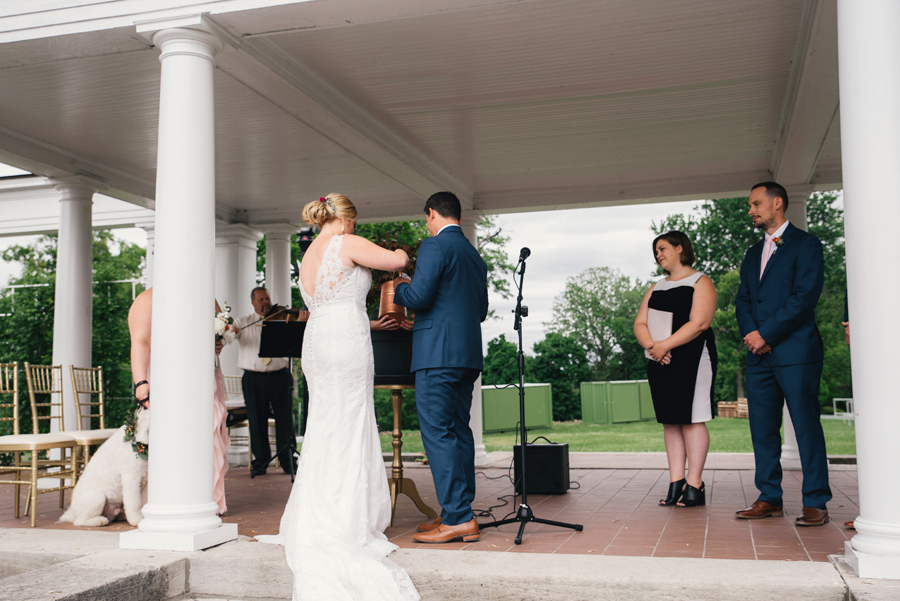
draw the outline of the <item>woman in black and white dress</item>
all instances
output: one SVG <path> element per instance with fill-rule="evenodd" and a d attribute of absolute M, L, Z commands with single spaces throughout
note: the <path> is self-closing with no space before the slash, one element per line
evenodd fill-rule
<path fill-rule="evenodd" d="M 709 434 L 705 423 L 712 419 L 712 393 L 717 362 L 714 334 L 710 329 L 716 309 L 717 295 L 711 279 L 692 268 L 695 257 L 690 241 L 682 232 L 672 231 L 659 236 L 652 242 L 655 260 L 667 277 L 656 282 L 646 293 L 634 325 L 635 336 L 648 355 L 648 377 L 657 419 L 664 427 L 664 436 L 670 475 L 670 483 L 667 496 L 659 505 L 697 506 L 705 504 L 705 486 L 702 480 L 702 473 L 709 447 Z M 685 461 L 690 469 L 686 476 Z"/>

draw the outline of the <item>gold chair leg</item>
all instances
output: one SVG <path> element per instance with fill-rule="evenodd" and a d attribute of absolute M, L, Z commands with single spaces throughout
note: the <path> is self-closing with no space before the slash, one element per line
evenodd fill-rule
<path fill-rule="evenodd" d="M 21 485 L 17 482 L 21 479 L 20 462 L 20 452 L 16 451 L 14 454 L 14 466 L 15 470 L 14 477 L 17 481 L 14 487 L 15 491 L 14 508 L 14 514 L 15 518 L 18 518 L 20 513 L 20 503 Z"/>
<path fill-rule="evenodd" d="M 37 492 L 37 453 L 33 451 L 32 456 L 31 490 L 30 495 L 31 525 L 33 529 L 36 525 L 36 514 Z"/>

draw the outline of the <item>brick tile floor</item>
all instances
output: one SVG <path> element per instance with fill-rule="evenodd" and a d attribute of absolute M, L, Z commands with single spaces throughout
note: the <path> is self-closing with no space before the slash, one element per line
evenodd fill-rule
<path fill-rule="evenodd" d="M 796 528 L 793 521 L 800 510 L 800 472 L 785 472 L 786 517 L 752 521 L 736 520 L 733 511 L 751 504 L 756 497 L 752 470 L 706 470 L 707 506 L 692 508 L 657 507 L 668 485 L 665 469 L 573 469 L 570 474 L 574 488 L 564 495 L 529 495 L 528 501 L 536 517 L 584 525 L 583 532 L 529 522 L 525 528 L 523 544 L 514 545 L 518 523 L 484 530 L 481 542 L 440 545 L 441 549 L 454 549 L 505 552 L 777 560 L 790 561 L 826 561 L 829 554 L 843 554 L 843 543 L 855 534 L 843 528 L 843 522 L 858 515 L 857 472 L 842 470 L 830 472 L 834 498 L 829 505 L 832 522 L 820 528 Z M 275 534 L 291 487 L 290 477 L 277 469 L 251 480 L 247 468 L 232 468 L 226 479 L 228 512 L 223 521 L 238 524 L 241 535 Z M 488 468 L 478 471 L 475 511 L 492 510 L 493 518 L 500 519 L 517 510 L 519 499 L 513 499 L 507 469 Z M 408 497 L 400 494 L 393 523 L 386 535 L 403 548 L 430 547 L 411 540 L 417 524 L 425 519 Z M 55 523 L 61 513 L 56 492 L 39 495 L 38 528 L 74 529 L 73 525 Z M 404 475 L 414 480 L 426 504 L 438 508 L 428 467 L 408 463 Z M 28 517 L 13 518 L 12 486 L 0 487 L 0 528 L 29 528 Z M 116 522 L 103 530 L 120 531 L 132 529 L 126 522 Z M 482 524 L 492 518 L 478 517 Z"/>

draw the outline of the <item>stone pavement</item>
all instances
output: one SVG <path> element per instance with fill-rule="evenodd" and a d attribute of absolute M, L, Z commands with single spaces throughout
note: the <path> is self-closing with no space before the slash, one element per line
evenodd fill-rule
<path fill-rule="evenodd" d="M 585 525 L 582 532 L 542 525 L 527 524 L 522 546 L 512 542 L 519 528 L 514 524 L 487 530 L 479 543 L 452 543 L 441 548 L 476 551 L 734 559 L 828 562 L 828 555 L 843 553 L 843 543 L 854 535 L 841 526 L 858 515 L 856 465 L 834 465 L 830 472 L 834 498 L 829 506 L 832 522 L 820 528 L 796 528 L 793 522 L 800 509 L 800 472 L 785 472 L 786 517 L 752 521 L 736 520 L 733 513 L 756 499 L 751 454 L 712 454 L 704 476 L 707 487 L 707 506 L 692 508 L 657 507 L 668 485 L 664 454 L 572 453 L 570 457 L 572 487 L 565 495 L 529 495 L 529 504 L 538 518 Z M 223 521 L 238 524 L 240 535 L 275 534 L 291 488 L 290 477 L 275 468 L 251 481 L 247 468 L 232 467 L 225 480 L 229 512 Z M 477 471 L 476 511 L 490 511 L 496 520 L 516 511 L 521 500 L 512 498 L 510 453 L 492 453 L 493 464 Z M 420 548 L 411 538 L 417 524 L 425 519 L 408 497 L 400 494 L 393 523 L 386 533 L 391 540 L 403 548 Z M 61 513 L 56 493 L 40 495 L 38 528 L 75 530 L 73 525 L 55 523 Z M 419 463 L 406 462 L 405 475 L 414 481 L 427 504 L 437 509 L 429 468 Z M 28 527 L 27 517 L 13 518 L 11 497 L 0 498 L 0 527 Z M 132 528 L 123 521 L 104 528 L 80 528 L 86 530 L 121 532 Z M 492 521 L 490 517 L 479 517 L 480 522 Z M 11 494 L 8 487 L 0 493 Z"/>
<path fill-rule="evenodd" d="M 514 545 L 517 524 L 487 530 L 479 543 L 432 546 L 415 545 L 410 538 L 422 516 L 409 499 L 401 495 L 388 536 L 402 548 L 393 558 L 407 568 L 426 599 L 641 599 L 646 598 L 739 599 L 788 594 L 796 599 L 844 599 L 854 576 L 835 569 L 827 556 L 843 554 L 843 543 L 854 533 L 843 530 L 842 521 L 855 518 L 858 510 L 855 465 L 834 465 L 830 473 L 835 496 L 830 506 L 833 522 L 821 528 L 794 528 L 793 518 L 800 509 L 799 473 L 785 472 L 787 517 L 748 522 L 733 519 L 733 512 L 754 500 L 752 461 L 747 455 L 712 455 L 706 473 L 707 507 L 661 508 L 655 505 L 668 486 L 663 454 L 575 454 L 570 454 L 572 489 L 565 495 L 529 495 L 529 502 L 537 517 L 584 524 L 583 532 L 536 524 L 526 524 L 524 544 Z M 273 471 L 252 481 L 246 468 L 231 468 L 226 483 L 229 512 L 224 521 L 237 523 L 242 539 L 201 553 L 187 554 L 117 550 L 117 532 L 131 528 L 125 523 L 94 529 L 54 523 L 60 514 L 55 493 L 41 496 L 38 529 L 31 530 L 25 518 L 13 519 L 11 497 L 0 498 L 0 556 L 7 593 L 17 581 L 21 591 L 8 599 L 74 599 L 79 573 L 91 574 L 89 589 L 107 585 L 106 593 L 93 599 L 190 598 L 289 599 L 291 577 L 279 548 L 256 543 L 248 537 L 275 532 L 291 486 L 289 476 Z M 510 496 L 509 454 L 494 453 L 492 465 L 479 470 L 477 508 L 483 511 L 494 505 L 493 516 L 500 519 L 519 505 Z M 428 466 L 407 462 L 406 475 L 415 481 L 427 504 L 436 505 Z M 874 599 L 899 598 L 897 584 L 883 581 L 867 584 L 856 581 Z M 62 584 L 40 594 L 35 590 L 46 577 Z M 135 596 L 116 597 L 117 585 Z M 99 572 L 113 574 L 105 579 L 96 576 Z"/>

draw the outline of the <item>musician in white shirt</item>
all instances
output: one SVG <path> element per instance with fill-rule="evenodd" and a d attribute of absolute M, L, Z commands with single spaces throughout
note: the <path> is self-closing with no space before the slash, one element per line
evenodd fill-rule
<path fill-rule="evenodd" d="M 239 346 L 238 367 L 243 370 L 242 385 L 248 418 L 254 475 L 264 475 L 272 454 L 268 434 L 268 422 L 270 410 L 275 419 L 276 449 L 281 467 L 287 473 L 291 473 L 291 461 L 296 472 L 296 461 L 293 457 L 290 443 L 294 442 L 294 429 L 292 405 L 292 395 L 293 379 L 290 368 L 290 359 L 283 357 L 263 358 L 258 356 L 260 345 L 263 319 L 273 307 L 268 291 L 262 287 L 256 287 L 250 294 L 255 313 L 234 319 Z"/>

